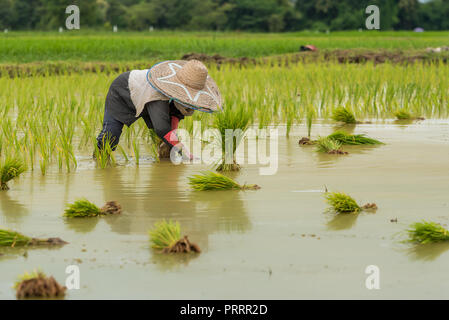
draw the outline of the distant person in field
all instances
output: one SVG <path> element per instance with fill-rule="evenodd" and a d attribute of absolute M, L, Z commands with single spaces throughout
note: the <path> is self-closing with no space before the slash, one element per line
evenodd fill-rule
<path fill-rule="evenodd" d="M 147 70 L 134 70 L 123 73 L 116 78 L 112 83 L 106 98 L 103 127 L 97 138 L 97 145 L 100 150 L 104 148 L 106 142 L 110 144 L 112 150 L 116 150 L 124 124 L 130 126 L 142 116 L 148 128 L 153 129 L 166 145 L 166 154 L 174 147 L 176 151 L 183 152 L 186 157 L 193 158 L 179 141 L 176 132 L 180 120 L 187 116 L 192 116 L 195 110 L 211 113 L 221 110 L 223 101 L 219 90 L 214 80 L 208 75 L 208 71 L 204 64 L 197 60 L 186 61 L 181 60 L 159 62 Z"/>

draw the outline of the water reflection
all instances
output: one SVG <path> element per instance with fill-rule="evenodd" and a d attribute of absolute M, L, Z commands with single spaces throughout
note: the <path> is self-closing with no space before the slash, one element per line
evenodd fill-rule
<path fill-rule="evenodd" d="M 116 200 L 122 204 L 124 213 L 117 217 L 107 217 L 103 218 L 110 226 L 112 231 L 121 234 L 147 234 L 155 222 L 162 219 L 172 219 L 180 222 L 183 234 L 188 235 L 193 242 L 198 243 L 203 251 L 208 249 L 209 235 L 218 232 L 244 232 L 250 228 L 250 223 L 245 206 L 238 191 L 204 192 L 195 192 L 190 190 L 186 174 L 192 174 L 190 166 L 180 165 L 176 166 L 169 162 L 163 162 L 142 168 L 113 168 L 106 170 L 98 170 L 95 174 L 95 180 L 103 186 L 104 201 Z"/>
<path fill-rule="evenodd" d="M 81 233 L 88 233 L 94 230 L 99 221 L 100 217 L 95 217 L 79 218 L 73 217 L 75 218 L 64 218 L 64 224 L 70 229 L 76 232 Z"/>
<path fill-rule="evenodd" d="M 408 252 L 409 256 L 414 260 L 432 261 L 436 259 L 445 252 L 449 249 L 449 243 L 434 243 L 432 244 L 418 244 L 409 249 Z"/>
<path fill-rule="evenodd" d="M 18 201 L 11 198 L 9 192 L 5 191 L 0 192 L 0 207 L 3 218 L 4 216 L 4 220 L 7 224 L 14 223 L 20 223 L 23 219 L 29 212 L 28 208 Z M 5 223 L 0 223 L 1 226 Z M 0 222 L 4 222 L 1 219 Z"/>
<path fill-rule="evenodd" d="M 329 230 L 346 230 L 352 228 L 355 224 L 359 215 L 360 214 L 338 214 L 328 221 L 326 225 Z"/>

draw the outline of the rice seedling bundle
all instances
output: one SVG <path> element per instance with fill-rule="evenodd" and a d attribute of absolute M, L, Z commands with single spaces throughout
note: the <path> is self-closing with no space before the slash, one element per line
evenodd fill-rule
<path fill-rule="evenodd" d="M 255 184 L 246 185 L 241 185 L 232 179 L 222 174 L 215 172 L 209 171 L 201 174 L 194 175 L 191 177 L 189 177 L 189 185 L 195 190 L 199 191 L 220 190 L 229 190 L 233 189 L 242 190 L 256 190 L 261 188 Z"/>
<path fill-rule="evenodd" d="M 340 143 L 343 145 L 378 145 L 383 143 L 375 139 L 370 138 L 363 134 L 352 135 L 347 133 L 343 131 L 337 131 L 327 136 L 328 139 L 331 139 Z"/>
<path fill-rule="evenodd" d="M 163 220 L 154 224 L 154 229 L 149 231 L 150 239 L 152 244 L 152 248 L 163 251 L 161 253 L 184 253 L 195 252 L 199 253 L 201 251 L 199 247 L 195 244 L 190 242 L 187 236 L 181 237 L 181 230 L 179 222 L 175 222 Z"/>
<path fill-rule="evenodd" d="M 407 111 L 403 110 L 399 110 L 394 113 L 395 117 L 399 120 L 407 120 L 412 119 L 412 115 Z"/>
<path fill-rule="evenodd" d="M 3 229 L 0 229 L 0 246 L 11 247 L 17 247 L 35 245 L 62 245 L 68 243 L 58 238 L 50 238 L 44 239 L 32 238 L 15 231 Z"/>
<path fill-rule="evenodd" d="M 439 224 L 434 222 L 426 221 L 421 221 L 423 222 L 418 222 L 411 225 L 407 231 L 409 236 L 409 241 L 415 243 L 424 244 L 440 242 L 447 241 L 449 240 L 449 231 Z"/>
<path fill-rule="evenodd" d="M 9 188 L 7 184 L 10 181 L 20 176 L 24 172 L 26 171 L 26 167 L 25 163 L 21 160 L 16 158 L 8 158 L 0 163 L 0 190 L 8 190 Z"/>
<path fill-rule="evenodd" d="M 68 204 L 65 210 L 64 215 L 66 217 L 76 218 L 81 217 L 96 217 L 102 215 L 116 214 L 120 214 L 122 209 L 120 204 L 115 201 L 110 201 L 105 204 L 102 208 L 97 207 L 97 206 L 86 199 L 80 199 L 71 204 Z"/>
<path fill-rule="evenodd" d="M 13 287 L 16 291 L 16 299 L 42 298 L 64 298 L 67 287 L 61 286 L 52 276 L 48 277 L 41 271 L 34 271 L 30 273 L 26 272 L 22 275 L 19 276 Z"/>
<path fill-rule="evenodd" d="M 332 114 L 332 118 L 334 121 L 341 122 L 348 124 L 355 124 L 356 122 L 356 120 L 354 114 L 347 108 L 343 107 L 339 107 L 335 109 Z"/>
<path fill-rule="evenodd" d="M 319 138 L 316 142 L 316 151 L 318 152 L 330 154 L 346 154 L 348 153 L 341 150 L 342 143 L 339 141 L 326 137 L 323 138 Z"/>
<path fill-rule="evenodd" d="M 363 210 L 373 211 L 377 210 L 377 205 L 374 203 L 368 203 L 362 206 L 359 205 L 353 198 L 346 194 L 341 192 L 326 192 L 324 196 L 326 201 L 330 205 L 329 209 L 339 214 L 356 214 Z"/>

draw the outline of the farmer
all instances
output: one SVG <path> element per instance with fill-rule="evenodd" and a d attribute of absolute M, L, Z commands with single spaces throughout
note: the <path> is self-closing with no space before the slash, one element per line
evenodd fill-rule
<path fill-rule="evenodd" d="M 192 156 L 188 151 L 178 140 L 176 133 L 179 121 L 185 117 L 193 115 L 195 110 L 210 113 L 221 110 L 223 101 L 217 85 L 212 78 L 208 75 L 208 71 L 204 64 L 197 60 L 186 61 L 181 60 L 159 62 L 147 70 L 134 70 L 123 73 L 116 78 L 112 83 L 106 98 L 103 127 L 97 138 L 97 146 L 101 150 L 107 142 L 113 151 L 117 148 L 124 124 L 130 126 L 137 120 L 142 117 L 149 128 L 154 130 L 170 150 L 174 147 L 192 160 Z"/>

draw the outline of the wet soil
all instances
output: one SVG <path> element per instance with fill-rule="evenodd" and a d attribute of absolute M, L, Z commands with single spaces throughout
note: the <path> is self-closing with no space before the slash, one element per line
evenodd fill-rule
<path fill-rule="evenodd" d="M 328 151 L 327 154 L 333 154 L 342 155 L 346 155 L 350 153 L 340 150 L 330 150 L 332 151 Z"/>
<path fill-rule="evenodd" d="M 185 54 L 179 59 L 188 60 L 199 60 L 208 65 L 214 65 L 231 64 L 240 66 L 255 65 L 288 66 L 289 64 L 327 62 L 358 64 L 369 63 L 379 64 L 386 63 L 402 64 L 404 65 L 416 63 L 448 63 L 449 59 L 449 52 L 435 53 L 430 53 L 423 50 L 412 50 L 408 51 L 396 50 L 339 49 L 335 50 L 309 51 L 272 56 L 255 58 L 245 57 L 226 57 L 218 54 L 210 55 L 202 53 L 191 53 Z M 157 60 L 148 62 L 125 62 L 121 63 L 101 62 L 37 62 L 21 64 L 0 64 L 0 76 L 18 77 L 41 76 L 47 76 L 78 73 L 99 73 L 114 74 L 128 70 L 150 68 Z"/>
<path fill-rule="evenodd" d="M 376 204 L 374 203 L 368 203 L 362 206 L 363 211 L 364 210 L 369 211 L 376 211 L 378 208 Z"/>
<path fill-rule="evenodd" d="M 116 201 L 109 201 L 100 209 L 102 214 L 106 215 L 117 214 L 121 214 L 122 210 L 122 208 L 120 204 Z"/>
<path fill-rule="evenodd" d="M 183 238 L 177 241 L 174 245 L 169 248 L 165 248 L 162 253 L 188 253 L 192 252 L 196 253 L 200 253 L 201 251 L 198 245 L 189 241 L 188 236 L 184 236 Z"/>
<path fill-rule="evenodd" d="M 65 296 L 66 287 L 61 286 L 52 276 L 48 277 L 43 276 L 42 274 L 37 277 L 32 279 L 25 280 L 20 283 L 16 289 L 16 299 L 39 298 L 60 298 Z"/>
<path fill-rule="evenodd" d="M 33 238 L 30 243 L 29 245 L 35 246 L 39 245 L 43 245 L 58 246 L 67 244 L 68 242 L 65 241 L 59 238 L 53 237 L 54 238 L 43 239 L 39 239 Z"/>

